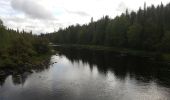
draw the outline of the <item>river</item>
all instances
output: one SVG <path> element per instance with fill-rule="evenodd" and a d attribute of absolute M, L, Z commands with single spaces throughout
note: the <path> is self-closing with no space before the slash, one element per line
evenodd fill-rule
<path fill-rule="evenodd" d="M 4 78 L 0 76 L 0 100 L 170 100 L 170 67 L 166 65 L 151 62 L 142 58 L 124 56 L 110 52 L 98 51 L 67 49 L 60 50 L 54 55 L 52 55 L 51 60 L 49 67 L 39 70 L 35 70 L 31 73 L 26 73 L 19 75 L 9 75 Z"/>

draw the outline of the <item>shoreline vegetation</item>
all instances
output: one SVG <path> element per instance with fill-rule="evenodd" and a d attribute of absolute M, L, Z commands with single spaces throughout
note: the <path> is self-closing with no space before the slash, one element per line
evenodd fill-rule
<path fill-rule="evenodd" d="M 0 76 L 8 74 L 21 73 L 25 72 L 26 71 L 31 72 L 32 69 L 40 68 L 41 67 L 48 66 L 50 61 L 51 53 L 51 48 L 49 47 L 49 43 L 48 39 L 45 38 L 40 35 L 33 35 L 32 32 L 25 32 L 24 30 L 22 31 L 9 29 L 3 25 L 3 23 L 0 19 Z"/>
<path fill-rule="evenodd" d="M 154 61 L 158 63 L 165 63 L 169 64 L 170 62 L 170 53 L 156 52 L 151 51 L 137 50 L 126 48 L 119 48 L 111 47 L 101 46 L 91 45 L 87 45 L 71 44 L 59 44 L 57 45 L 52 45 L 54 48 L 57 47 L 55 48 L 59 47 L 66 48 L 70 49 L 70 48 L 86 50 L 102 51 L 103 51 L 116 53 L 120 55 L 121 56 L 131 56 L 145 58 L 151 61 Z"/>

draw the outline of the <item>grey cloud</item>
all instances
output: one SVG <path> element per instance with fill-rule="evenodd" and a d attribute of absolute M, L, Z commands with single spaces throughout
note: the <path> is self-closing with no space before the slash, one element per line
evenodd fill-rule
<path fill-rule="evenodd" d="M 24 29 L 24 30 L 28 32 L 32 31 L 34 35 L 35 34 L 39 34 L 43 32 L 43 33 L 48 32 L 52 32 L 58 30 L 59 27 L 63 27 L 63 24 L 58 22 L 57 20 L 36 20 L 28 17 L 24 18 L 15 16 L 11 16 L 7 17 L 2 17 L 2 19 L 4 22 L 5 26 L 9 26 L 7 27 L 17 30 L 15 29 L 19 29 L 20 31 Z"/>
<path fill-rule="evenodd" d="M 31 29 L 35 29 L 37 27 L 34 26 L 28 25 L 24 27 Z"/>
<path fill-rule="evenodd" d="M 85 12 L 81 11 L 71 11 L 67 10 L 65 11 L 72 14 L 76 14 L 80 16 L 89 16 L 89 14 Z"/>
<path fill-rule="evenodd" d="M 124 2 L 121 2 L 118 6 L 118 8 L 116 10 L 118 11 L 125 12 L 127 8 L 128 8 Z"/>
<path fill-rule="evenodd" d="M 14 17 L 16 16 L 12 17 L 8 17 L 2 18 L 6 21 L 8 21 L 11 22 L 9 21 L 17 23 L 22 23 L 26 21 L 24 18 Z"/>
<path fill-rule="evenodd" d="M 10 5 L 10 1 L 8 0 L 0 0 L 0 16 L 7 15 L 11 14 L 12 13 L 8 11 L 12 11 Z"/>
<path fill-rule="evenodd" d="M 1 0 L 0 3 L 1 7 L 8 7 L 9 5 L 9 1 L 7 0 Z"/>
<path fill-rule="evenodd" d="M 30 17 L 32 18 L 41 19 L 54 19 L 54 17 L 52 13 L 46 9 L 41 5 L 36 2 L 36 0 L 12 0 L 11 3 L 12 8 L 15 10 L 20 11 L 24 13 Z"/>

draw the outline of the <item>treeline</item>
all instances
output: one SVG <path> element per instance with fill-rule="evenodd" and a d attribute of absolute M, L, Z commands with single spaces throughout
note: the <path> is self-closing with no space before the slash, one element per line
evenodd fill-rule
<path fill-rule="evenodd" d="M 153 4 L 152 6 L 148 7 L 147 8 L 145 3 L 143 8 L 144 9 L 140 8 L 136 12 L 132 11 L 130 12 L 127 10 L 119 16 L 118 16 L 113 19 L 109 18 L 109 16 L 106 16 L 97 21 L 94 22 L 92 18 L 90 23 L 81 26 L 79 25 L 73 25 L 68 27 L 64 29 L 61 29 L 57 32 L 45 35 L 54 43 L 67 44 L 76 44 L 95 45 L 110 46 L 117 47 L 130 48 L 142 50 L 157 51 L 167 51 L 167 53 L 170 49 L 170 3 L 165 6 L 161 4 L 155 7 Z"/>
<path fill-rule="evenodd" d="M 6 28 L 3 24 L 3 23 L 0 19 L 0 67 L 22 67 L 32 65 L 37 61 L 38 62 L 39 57 L 48 53 L 50 49 L 49 50 L 48 44 L 48 40 L 40 36 L 34 35 L 32 35 L 32 32 L 27 32 L 23 31 L 21 32 Z"/>

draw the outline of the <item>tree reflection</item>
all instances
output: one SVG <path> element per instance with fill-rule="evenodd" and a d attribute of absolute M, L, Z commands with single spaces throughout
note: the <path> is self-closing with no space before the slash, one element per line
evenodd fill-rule
<path fill-rule="evenodd" d="M 169 65 L 157 63 L 149 60 L 149 59 L 139 57 L 129 56 L 123 56 L 119 54 L 110 51 L 90 50 L 83 50 L 75 48 L 57 48 L 58 51 L 60 56 L 64 55 L 65 56 L 73 63 L 82 61 L 83 64 L 88 63 L 92 70 L 92 65 L 97 65 L 99 72 L 104 74 L 105 75 L 107 74 L 108 70 L 110 70 L 120 79 L 124 80 L 127 76 L 127 73 L 130 77 L 131 78 L 135 78 L 136 80 L 146 82 L 155 81 L 160 84 L 168 86 L 170 86 L 170 69 Z"/>
<path fill-rule="evenodd" d="M 7 78 L 8 76 L 12 75 L 12 80 L 15 85 L 22 84 L 24 84 L 28 76 L 34 72 L 40 72 L 45 70 L 49 68 L 50 63 L 50 59 L 46 61 L 45 64 L 37 66 L 30 68 L 26 68 L 26 69 L 22 67 L 18 68 L 14 69 L 16 68 L 4 68 L 0 69 L 0 86 L 2 86 Z"/>

